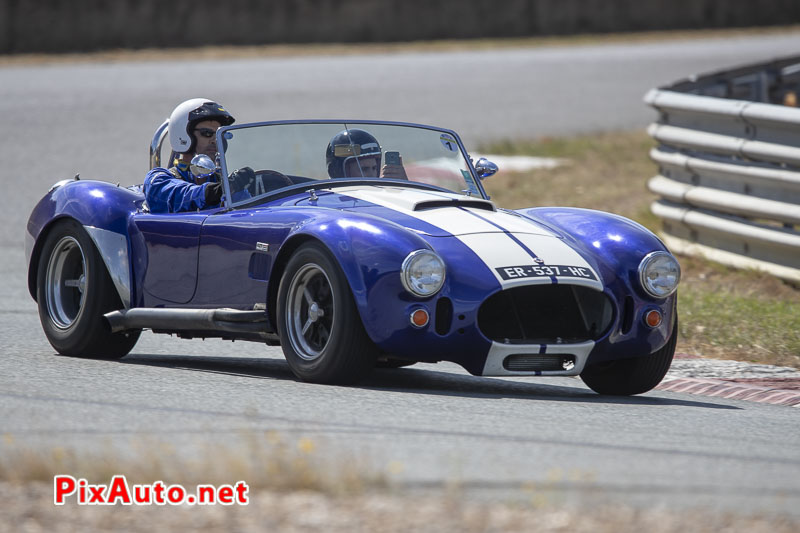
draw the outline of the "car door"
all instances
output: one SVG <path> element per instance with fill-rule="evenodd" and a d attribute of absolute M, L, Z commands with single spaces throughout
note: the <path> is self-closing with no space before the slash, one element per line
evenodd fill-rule
<path fill-rule="evenodd" d="M 198 250 L 202 225 L 208 216 L 208 212 L 161 214 L 141 213 L 134 216 L 134 224 L 138 230 L 144 243 L 144 249 L 136 258 L 136 262 L 133 266 L 141 283 L 143 306 L 152 306 L 174 304 L 186 304 L 191 301 L 196 291 L 198 271 Z"/>
<path fill-rule="evenodd" d="M 268 208 L 257 208 L 232 211 L 208 217 L 203 226 L 200 241 L 198 286 L 192 303 L 198 307 L 229 307 L 241 309 L 252 309 L 258 304 L 263 305 L 266 301 L 268 276 L 275 256 L 292 225 L 281 220 Z"/>

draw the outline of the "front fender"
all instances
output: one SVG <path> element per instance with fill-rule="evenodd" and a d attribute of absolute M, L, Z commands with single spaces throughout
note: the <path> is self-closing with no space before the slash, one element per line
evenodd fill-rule
<path fill-rule="evenodd" d="M 607 358 L 648 355 L 661 348 L 669 340 L 677 313 L 676 308 L 677 292 L 664 299 L 656 299 L 645 292 L 639 281 L 638 268 L 643 258 L 652 251 L 669 251 L 657 236 L 636 222 L 621 216 L 598 211 L 576 208 L 548 208 L 519 209 L 520 214 L 552 230 L 579 251 L 587 260 L 595 263 L 606 288 L 613 295 L 618 308 L 617 325 L 606 338 L 594 350 L 590 362 L 598 362 Z M 653 330 L 645 326 L 640 318 L 650 309 L 659 309 L 665 317 L 662 324 Z"/>
<path fill-rule="evenodd" d="M 349 283 L 361 319 L 370 338 L 377 342 L 387 333 L 382 330 L 377 314 L 379 310 L 373 298 L 376 294 L 381 298 L 412 299 L 402 286 L 399 273 L 402 262 L 410 252 L 421 249 L 432 249 L 428 243 L 418 235 L 392 222 L 371 215 L 349 213 L 336 210 L 319 210 L 316 215 L 297 225 L 287 236 L 275 261 L 269 279 L 276 281 L 270 284 L 270 315 L 274 317 L 275 305 L 277 298 L 277 286 L 290 256 L 302 243 L 313 239 L 324 245 L 336 259 Z"/>
<path fill-rule="evenodd" d="M 659 250 L 668 251 L 666 247 L 658 237 L 643 226 L 627 218 L 609 213 L 581 208 L 547 208 L 518 209 L 520 214 L 550 229 L 578 250 L 588 260 L 592 260 L 598 264 L 605 285 L 612 285 L 616 282 L 624 283 L 626 287 L 644 298 L 649 298 L 639 285 L 637 269 L 642 259 L 650 252 Z"/>

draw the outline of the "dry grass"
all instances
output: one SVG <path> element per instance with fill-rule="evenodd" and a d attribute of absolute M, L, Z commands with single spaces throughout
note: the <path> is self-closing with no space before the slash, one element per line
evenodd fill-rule
<path fill-rule="evenodd" d="M 734 359 L 759 363 L 800 368 L 800 291 L 770 275 L 751 271 L 741 271 L 699 259 L 680 257 L 684 273 L 679 294 L 679 308 L 682 320 L 678 350 L 688 353 L 725 359 Z"/>
<path fill-rule="evenodd" d="M 446 40 L 382 43 L 325 43 L 246 45 L 238 46 L 212 46 L 191 48 L 145 49 L 116 49 L 85 53 L 65 53 L 0 55 L 0 66 L 53 63 L 58 62 L 104 62 L 209 60 L 263 57 L 288 57 L 322 55 L 384 54 L 415 52 L 442 52 L 453 51 L 595 45 L 629 43 L 645 43 L 659 41 L 681 41 L 704 38 L 730 38 L 798 32 L 800 28 L 797 24 L 784 26 L 688 30 L 673 30 L 602 34 L 584 34 L 557 36 Z"/>
<path fill-rule="evenodd" d="M 567 138 L 546 138 L 529 142 L 499 142 L 481 148 L 481 152 L 507 155 L 527 155 L 565 159 L 567 163 L 554 169 L 545 169 L 522 173 L 501 173 L 483 183 L 493 200 L 501 206 L 514 209 L 534 205 L 544 206 L 549 205 L 583 207 L 613 212 L 636 220 L 653 230 L 658 228 L 658 219 L 649 212 L 649 203 L 656 197 L 646 189 L 646 180 L 656 172 L 655 166 L 647 155 L 653 143 L 645 133 L 638 132 L 605 133 Z"/>
<path fill-rule="evenodd" d="M 0 448 L 0 531 L 145 531 L 177 530 L 222 531 L 393 531 L 470 532 L 503 531 L 621 533 L 645 531 L 715 533 L 719 531 L 758 533 L 786 533 L 799 530 L 798 519 L 773 515 L 750 515 L 703 509 L 677 511 L 653 505 L 646 509 L 613 504 L 589 487 L 584 496 L 595 496 L 583 502 L 578 488 L 561 486 L 557 475 L 551 481 L 523 487 L 513 500 L 491 501 L 468 495 L 456 482 L 417 491 L 388 481 L 395 466 L 375 470 L 361 460 L 341 457 L 333 459 L 329 453 L 320 453 L 325 444 L 307 438 L 287 439 L 275 432 L 245 435 L 241 447 L 210 447 L 188 459 L 167 443 L 142 441 L 128 451 L 109 447 L 105 452 L 79 452 L 57 448 L 43 454 L 18 444 L 7 434 Z M 191 494 L 196 484 L 231 484 L 243 479 L 250 486 L 248 506 L 79 506 L 71 495 L 62 507 L 53 505 L 53 475 L 66 473 L 94 484 L 107 484 L 115 474 L 125 473 L 129 485 L 162 481 L 167 485 L 181 483 Z M 577 495 L 581 505 L 565 504 L 565 489 Z"/>
<path fill-rule="evenodd" d="M 207 443 L 191 450 L 177 449 L 168 442 L 143 439 L 131 442 L 129 449 L 122 449 L 109 443 L 106 447 L 88 452 L 75 448 L 56 447 L 49 450 L 18 444 L 13 435 L 4 435 L 0 451 L 0 481 L 15 483 L 44 482 L 52 484 L 54 475 L 67 473 L 92 483 L 108 483 L 113 476 L 124 472 L 130 483 L 151 483 L 157 480 L 191 486 L 203 483 L 230 484 L 244 479 L 252 490 L 259 489 L 277 491 L 311 490 L 338 496 L 361 493 L 368 489 L 383 488 L 393 465 L 387 466 L 386 471 L 374 467 L 363 457 L 346 457 L 320 451 L 327 448 L 322 443 L 309 438 L 289 439 L 274 431 L 241 434 L 237 446 Z"/>
<path fill-rule="evenodd" d="M 261 491 L 251 493 L 249 506 L 212 506 L 82 507 L 68 504 L 62 507 L 53 506 L 52 486 L 43 484 L 11 485 L 0 482 L 0 531 L 132 531 L 149 533 L 153 531 L 276 531 L 342 533 L 362 532 L 405 533 L 409 531 L 439 533 L 449 532 L 468 533 L 488 532 L 629 533 L 651 532 L 666 533 L 792 533 L 800 529 L 800 522 L 793 518 L 774 516 L 744 516 L 740 514 L 695 510 L 683 512 L 656 508 L 643 510 L 624 506 L 610 506 L 599 508 L 542 507 L 532 503 L 509 503 L 466 500 L 455 495 L 411 496 L 382 492 L 343 497 L 308 491 L 287 492 Z"/>
<path fill-rule="evenodd" d="M 684 353 L 800 368 L 800 291 L 767 274 L 733 269 L 703 260 L 680 256 L 683 273 L 678 305 L 682 320 L 677 350 Z M 482 147 L 480 152 L 566 158 L 569 164 L 550 170 L 538 170 L 522 173 L 499 174 L 485 182 L 488 192 L 499 205 L 510 208 L 540 205 L 576 206 L 614 212 L 633 219 L 654 231 L 660 230 L 660 221 L 648 209 L 655 196 L 646 189 L 646 180 L 657 173 L 657 166 L 647 157 L 653 142 L 644 131 L 583 135 L 570 138 L 548 138 L 527 142 L 501 142 Z"/>

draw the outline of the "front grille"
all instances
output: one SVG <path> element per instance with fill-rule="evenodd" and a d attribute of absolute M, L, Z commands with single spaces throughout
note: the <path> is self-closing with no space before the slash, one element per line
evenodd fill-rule
<path fill-rule="evenodd" d="M 509 371 L 560 371 L 571 370 L 575 365 L 575 356 L 568 354 L 514 354 L 507 357 L 503 360 L 503 367 Z"/>
<path fill-rule="evenodd" d="M 478 327 L 485 336 L 494 341 L 509 344 L 537 344 L 574 343 L 599 339 L 610 326 L 613 314 L 611 302 L 605 294 L 587 287 L 563 284 L 517 287 L 499 292 L 493 295 L 482 304 L 478 313 Z"/>

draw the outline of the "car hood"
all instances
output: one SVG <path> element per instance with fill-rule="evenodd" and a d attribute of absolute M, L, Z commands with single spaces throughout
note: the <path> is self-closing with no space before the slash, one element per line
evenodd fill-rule
<path fill-rule="evenodd" d="M 490 269 L 503 286 L 534 283 L 537 279 L 543 283 L 565 282 L 590 286 L 601 291 L 602 286 L 596 269 L 574 248 L 555 232 L 519 214 L 499 209 L 489 200 L 444 192 L 377 186 L 355 186 L 337 188 L 319 193 L 316 200 L 310 200 L 320 207 L 336 208 L 340 210 L 373 215 L 393 222 L 422 236 L 437 250 L 437 239 L 456 238 L 469 248 Z M 309 199 L 298 203 L 308 205 Z"/>
<path fill-rule="evenodd" d="M 355 186 L 337 188 L 319 193 L 317 201 L 301 200 L 297 205 L 313 205 L 369 214 L 392 221 L 420 234 L 438 237 L 459 236 L 478 233 L 505 233 L 509 232 L 551 236 L 556 235 L 535 222 L 516 213 L 499 209 L 489 200 L 451 193 L 389 186 Z"/>

